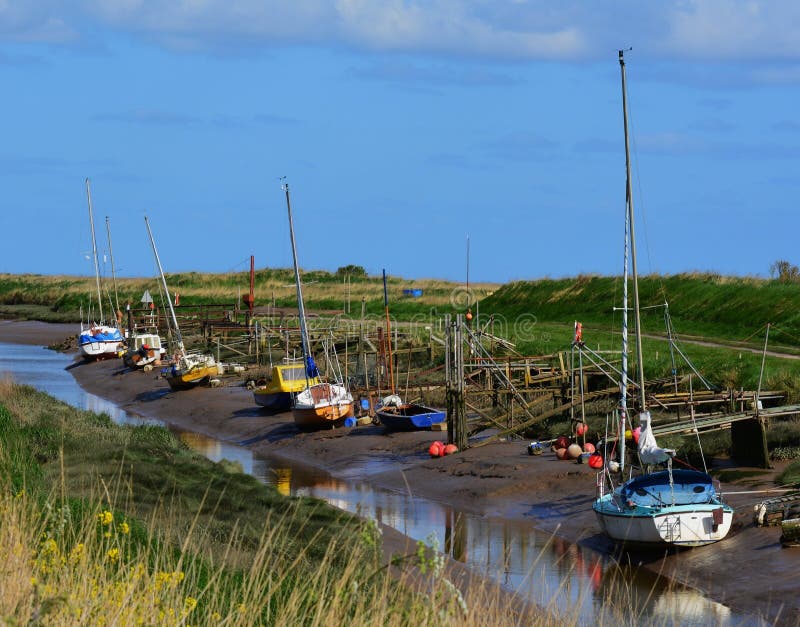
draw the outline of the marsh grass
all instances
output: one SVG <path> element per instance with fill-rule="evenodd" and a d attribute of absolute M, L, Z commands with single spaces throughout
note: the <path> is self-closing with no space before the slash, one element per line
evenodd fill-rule
<path fill-rule="evenodd" d="M 90 306 L 96 309 L 94 279 L 90 277 L 38 275 L 30 274 L 20 275 L 0 274 L 0 314 L 12 317 L 56 321 L 77 321 L 82 307 L 85 318 Z M 368 314 L 379 315 L 384 311 L 382 277 L 353 277 L 348 285 L 336 274 L 323 271 L 303 272 L 305 302 L 308 309 L 343 310 L 348 302 L 354 316 L 359 317 L 362 297 Z M 461 304 L 464 288 L 460 283 L 431 279 L 410 280 L 399 277 L 388 277 L 388 287 L 393 315 L 403 317 L 429 312 L 432 307 L 448 312 L 454 310 L 454 303 Z M 179 292 L 181 303 L 188 305 L 213 304 L 235 304 L 249 289 L 249 272 L 220 274 L 188 272 L 167 274 L 167 281 L 172 293 Z M 274 304 L 279 307 L 297 307 L 292 269 L 263 269 L 255 272 L 256 307 Z M 117 278 L 118 293 L 121 309 L 128 302 L 139 308 L 142 294 L 147 289 L 160 302 L 158 283 L 155 278 Z M 476 301 L 497 289 L 498 285 L 490 283 L 470 284 L 471 299 Z M 422 288 L 423 294 L 419 299 L 403 296 L 403 289 Z M 106 294 L 106 302 L 113 296 Z"/>
<path fill-rule="evenodd" d="M 314 499 L 284 497 L 229 465 L 215 464 L 191 452 L 162 428 L 117 426 L 107 416 L 76 410 L 32 389 L 0 381 L 0 564 L 0 616 L 3 621 L 49 624 L 312 624 L 444 624 L 457 619 L 473 625 L 487 618 L 496 624 L 517 623 L 521 610 L 508 611 L 507 595 L 477 579 L 457 589 L 442 571 L 440 557 L 421 546 L 414 554 L 382 563 L 381 538 L 376 527 Z"/>

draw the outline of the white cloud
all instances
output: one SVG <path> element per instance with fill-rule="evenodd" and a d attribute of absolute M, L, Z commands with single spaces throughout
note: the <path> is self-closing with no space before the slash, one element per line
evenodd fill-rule
<path fill-rule="evenodd" d="M 670 23 L 669 35 L 659 46 L 668 54 L 691 58 L 756 60 L 761 59 L 797 59 L 800 55 L 800 4 L 793 0 L 688 0 L 676 3 L 664 16 Z"/>
<path fill-rule="evenodd" d="M 60 43 L 72 42 L 77 39 L 78 33 L 59 13 L 59 5 L 53 1 L 15 2 L 11 0 L 0 0 L 0 41 Z"/>
<path fill-rule="evenodd" d="M 661 59 L 726 60 L 800 60 L 800 4 L 793 0 L 679 0 L 651 2 L 636 0 L 608 0 L 604 2 L 529 0 L 66 0 L 28 0 L 24 2 L 0 1 L 0 38 L 10 41 L 32 41 L 69 42 L 81 30 L 109 28 L 149 38 L 165 46 L 233 52 L 243 47 L 310 44 L 388 52 L 430 53 L 449 56 L 518 59 L 583 60 L 607 59 L 618 48 L 630 46 L 646 57 Z"/>

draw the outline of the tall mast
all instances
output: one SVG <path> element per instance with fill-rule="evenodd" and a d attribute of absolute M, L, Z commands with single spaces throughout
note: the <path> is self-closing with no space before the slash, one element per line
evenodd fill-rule
<path fill-rule="evenodd" d="M 292 250 L 298 308 L 300 321 L 301 339 L 301 345 L 305 362 L 310 355 L 310 348 L 308 342 L 305 314 L 301 283 L 296 249 L 296 245 L 293 227 L 293 221 L 290 200 L 290 193 L 288 183 L 284 183 L 283 188 L 285 192 L 289 222 L 290 238 Z"/>
<path fill-rule="evenodd" d="M 96 277 L 96 284 L 98 297 L 99 315 L 99 319 L 101 324 L 104 322 L 100 281 L 99 267 L 93 217 L 93 212 L 90 185 L 90 181 L 88 177 L 85 180 L 88 204 L 91 231 L 93 258 Z"/>
<path fill-rule="evenodd" d="M 624 50 L 619 50 L 619 61 L 621 69 L 623 108 L 626 166 L 626 184 L 627 216 L 630 234 L 631 267 L 633 280 L 633 291 L 635 326 L 635 338 L 640 397 L 640 411 L 646 411 L 646 402 L 641 331 L 640 305 L 638 287 L 638 279 L 634 221 L 634 204 L 633 199 L 629 140 L 626 78 L 624 58 Z"/>
<path fill-rule="evenodd" d="M 107 235 L 109 246 L 109 252 L 111 264 L 112 278 L 114 290 L 115 300 L 115 306 L 117 311 L 119 311 L 118 293 L 115 272 L 115 268 L 113 256 L 113 252 L 111 236 L 110 229 L 109 217 L 107 215 L 105 218 L 107 230 Z"/>
<path fill-rule="evenodd" d="M 383 273 L 384 301 L 385 305 L 386 333 L 386 338 L 388 349 L 388 365 L 391 391 L 394 396 L 395 393 L 395 384 L 393 370 L 393 364 L 391 340 L 391 331 L 389 311 L 388 296 L 386 272 L 384 268 Z"/>
<path fill-rule="evenodd" d="M 625 436 L 627 416 L 628 361 L 628 283 L 629 253 L 629 228 L 627 194 L 626 190 L 626 196 L 624 236 L 623 290 L 622 311 L 622 357 L 620 387 L 620 432 L 619 436 L 621 469 L 625 468 L 625 447 L 626 443 Z"/>
<path fill-rule="evenodd" d="M 154 240 L 147 215 L 144 218 L 151 244 L 159 271 L 167 303 L 168 303 L 176 335 L 178 348 L 182 355 L 185 355 L 185 348 L 180 331 L 170 295 L 163 270 Z"/>

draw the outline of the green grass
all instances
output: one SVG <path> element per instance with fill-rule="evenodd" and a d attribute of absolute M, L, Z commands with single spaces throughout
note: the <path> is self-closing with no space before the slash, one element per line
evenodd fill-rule
<path fill-rule="evenodd" d="M 673 324 L 679 334 L 694 335 L 733 341 L 748 340 L 756 346 L 763 342 L 763 328 L 769 321 L 777 327 L 770 333 L 773 343 L 800 348 L 800 311 L 797 307 L 800 297 L 800 285 L 756 278 L 726 277 L 714 274 L 680 274 L 667 276 L 652 275 L 640 278 L 640 300 L 643 307 L 668 303 Z M 534 314 L 540 321 L 570 324 L 576 319 L 591 325 L 603 327 L 620 325 L 620 314 L 612 309 L 621 306 L 622 292 L 621 277 L 584 276 L 575 278 L 523 281 L 506 284 L 481 302 L 481 313 L 497 313 L 511 319 L 522 314 Z M 663 308 L 643 310 L 643 329 L 647 332 L 664 333 Z"/>

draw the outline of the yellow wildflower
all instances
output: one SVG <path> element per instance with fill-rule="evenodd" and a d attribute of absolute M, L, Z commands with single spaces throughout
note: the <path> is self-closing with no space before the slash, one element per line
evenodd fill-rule
<path fill-rule="evenodd" d="M 116 563 L 119 559 L 119 549 L 115 548 L 111 548 L 107 553 L 107 557 L 108 559 L 111 563 Z"/>
<path fill-rule="evenodd" d="M 73 547 L 73 548 L 70 552 L 69 559 L 72 564 L 77 563 L 80 559 L 83 553 L 85 546 L 83 543 L 79 543 Z"/>
<path fill-rule="evenodd" d="M 190 612 L 195 609 L 196 605 L 197 605 L 197 601 L 195 598 L 191 597 L 187 597 L 185 601 L 185 609 L 189 612 Z"/>
<path fill-rule="evenodd" d="M 101 525 L 106 526 L 110 525 L 113 521 L 113 514 L 110 510 L 105 510 L 98 514 L 98 519 Z"/>
<path fill-rule="evenodd" d="M 123 522 L 118 525 L 116 530 L 124 535 L 128 535 L 130 532 L 130 528 L 128 524 L 128 523 L 123 521 Z"/>

